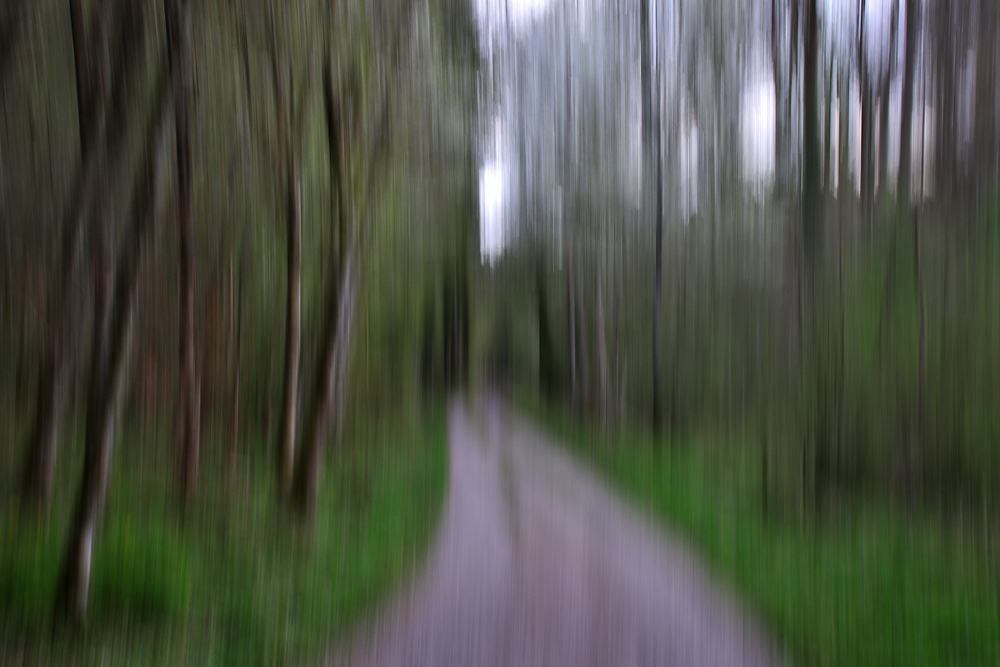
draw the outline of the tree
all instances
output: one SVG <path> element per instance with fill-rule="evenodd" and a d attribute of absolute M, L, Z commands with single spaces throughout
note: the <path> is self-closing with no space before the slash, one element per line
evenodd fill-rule
<path fill-rule="evenodd" d="M 181 420 L 180 447 L 180 486 L 182 497 L 186 503 L 193 494 L 197 481 L 199 453 L 200 421 L 200 385 L 197 375 L 195 352 L 195 291 L 193 257 L 193 162 L 190 129 L 193 83 L 191 52 L 192 36 L 192 13 L 190 0 L 166 0 L 166 21 L 169 65 L 172 73 L 173 94 L 176 108 L 175 119 L 175 131 L 178 199 L 177 222 L 179 238 L 180 308 L 179 316 L 181 385 L 180 390 Z"/>
<path fill-rule="evenodd" d="M 661 116 L 662 112 L 659 101 L 662 93 L 660 73 L 652 68 L 653 51 L 650 24 L 650 9 L 649 0 L 643 0 L 640 12 L 641 19 L 640 24 L 642 51 L 640 56 L 643 62 L 642 94 L 644 115 L 643 137 L 652 140 L 644 160 L 644 178 L 648 179 L 651 161 L 655 166 L 654 185 L 655 255 L 652 342 L 652 412 L 654 429 L 659 430 L 662 426 L 661 369 L 660 336 L 662 300 L 663 255 L 663 169 Z M 653 77 L 657 82 L 654 89 Z"/>
<path fill-rule="evenodd" d="M 912 152 L 912 138 L 915 72 L 917 49 L 921 27 L 921 0 L 905 0 L 906 16 L 905 55 L 900 132 L 900 153 L 897 192 L 898 197 L 903 206 L 909 207 L 911 196 Z"/>
<path fill-rule="evenodd" d="M 339 433 L 346 387 L 353 319 L 359 276 L 360 210 L 368 211 L 379 186 L 378 172 L 390 146 L 390 117 L 393 107 L 393 91 L 385 88 L 369 94 L 368 99 L 361 101 L 353 82 L 345 89 L 332 54 L 328 57 L 324 77 L 324 104 L 329 142 L 332 186 L 338 200 L 337 223 L 341 240 L 339 262 L 329 272 L 321 342 L 321 354 L 310 413 L 299 451 L 292 491 L 294 506 L 303 518 L 311 515 L 318 489 L 322 447 L 330 422 L 335 423 Z M 386 61 L 395 67 L 409 24 L 408 7 L 390 40 Z M 361 197 L 356 199 L 348 180 L 351 159 L 363 164 Z M 365 117 L 375 119 L 365 133 L 358 119 Z M 355 106 L 349 113 L 345 113 L 345 104 Z M 352 81 L 357 74 L 352 71 L 348 79 Z"/>
<path fill-rule="evenodd" d="M 823 235 L 823 211 L 820 202 L 821 181 L 820 166 L 820 136 L 818 66 L 819 37 L 817 0 L 807 0 L 805 18 L 803 92 L 803 185 L 802 216 L 805 268 L 806 293 L 811 302 L 813 298 L 811 291 L 814 286 L 815 276 Z"/>
<path fill-rule="evenodd" d="M 301 292 L 302 194 L 298 157 L 302 128 L 305 124 L 304 112 L 308 107 L 307 93 L 312 76 L 307 77 L 301 93 L 296 99 L 293 76 L 289 76 L 288 84 L 280 68 L 276 39 L 272 22 L 270 47 L 277 116 L 284 163 L 284 186 L 286 206 L 287 270 L 287 298 L 285 329 L 285 364 L 281 422 L 278 450 L 279 484 L 284 493 L 290 491 L 294 473 L 300 357 L 301 353 Z"/>
<path fill-rule="evenodd" d="M 169 134 L 167 120 L 170 101 L 165 72 L 157 88 L 141 175 L 138 179 L 129 215 L 130 229 L 119 259 L 113 263 L 110 253 L 99 251 L 96 260 L 99 264 L 96 274 L 95 317 L 90 383 L 87 404 L 83 476 L 58 579 L 56 609 L 82 623 L 87 611 L 93 544 L 97 522 L 105 500 L 109 479 L 116 415 L 126 377 L 138 280 L 145 253 L 146 240 L 152 228 L 156 228 L 166 206 L 165 160 Z M 114 235 L 109 219 L 97 219 L 94 226 L 99 241 L 107 248 L 112 248 Z"/>
<path fill-rule="evenodd" d="M 79 293 L 77 286 L 84 257 L 83 236 L 90 220 L 103 218 L 110 203 L 108 190 L 102 185 L 103 174 L 108 173 L 110 183 L 118 179 L 123 159 L 131 90 L 142 69 L 140 55 L 144 46 L 144 16 L 134 2 L 122 2 L 117 5 L 119 26 L 110 79 L 111 99 L 105 107 L 102 83 L 100 94 L 94 90 L 101 66 L 87 44 L 81 0 L 70 0 L 77 77 L 81 154 L 63 224 L 58 275 L 48 298 L 47 331 L 43 345 L 34 418 L 21 475 L 22 495 L 28 503 L 45 506 L 51 497 L 58 439 L 58 429 L 63 417 L 70 376 L 73 346 L 77 331 Z"/>

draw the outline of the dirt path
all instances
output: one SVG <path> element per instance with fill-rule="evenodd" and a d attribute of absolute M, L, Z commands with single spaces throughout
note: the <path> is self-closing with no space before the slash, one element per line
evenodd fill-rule
<path fill-rule="evenodd" d="M 760 630 L 711 579 L 690 551 L 617 500 L 603 485 L 524 422 L 510 416 L 501 402 L 487 397 L 470 406 L 456 400 L 449 409 L 450 485 L 444 516 L 422 576 L 340 655 L 331 657 L 329 664 L 448 667 L 492 666 L 771 665 L 780 661 Z"/>

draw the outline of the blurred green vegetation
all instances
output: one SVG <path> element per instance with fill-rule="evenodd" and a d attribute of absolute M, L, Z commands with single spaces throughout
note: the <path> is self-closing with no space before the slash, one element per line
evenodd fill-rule
<path fill-rule="evenodd" d="M 358 621 L 394 585 L 410 577 L 428 542 L 442 504 L 446 480 L 447 454 L 443 408 L 434 408 L 423 420 L 401 419 L 373 423 L 330 453 L 312 527 L 300 522 L 277 501 L 271 459 L 255 454 L 229 459 L 222 441 L 206 438 L 202 475 L 216 483 L 203 484 L 196 501 L 183 516 L 171 500 L 172 476 L 159 473 L 171 469 L 163 447 L 151 446 L 126 429 L 106 512 L 94 545 L 91 613 L 79 635 L 52 621 L 51 611 L 72 485 L 62 482 L 51 520 L 37 521 L 10 502 L 0 522 L 0 640 L 7 659 L 50 664 L 182 664 L 271 665 L 315 657 Z"/>

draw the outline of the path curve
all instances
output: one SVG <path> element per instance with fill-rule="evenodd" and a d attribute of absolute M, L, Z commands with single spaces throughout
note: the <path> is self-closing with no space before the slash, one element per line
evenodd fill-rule
<path fill-rule="evenodd" d="M 331 665 L 432 667 L 710 665 L 755 667 L 782 663 L 761 629 L 711 577 L 695 555 L 680 542 L 624 504 L 596 478 L 554 446 L 537 429 L 515 417 L 493 396 L 473 401 L 453 400 L 448 415 L 450 466 L 448 496 L 437 538 L 429 553 L 425 572 L 346 647 L 327 661 Z"/>

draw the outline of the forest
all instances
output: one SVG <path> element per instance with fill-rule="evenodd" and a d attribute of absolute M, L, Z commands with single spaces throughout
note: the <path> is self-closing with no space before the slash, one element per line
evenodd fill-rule
<path fill-rule="evenodd" d="M 994 664 L 1000 660 L 1000 194 L 1000 5 L 988 0 L 219 0 L 3 0 L 0 28 L 0 664 L 26 664 L 485 664 L 631 664 L 618 649 L 634 639 L 654 664 L 800 664 L 811 665 Z M 671 629 L 658 610 L 678 581 L 696 590 L 680 610 L 693 617 L 731 593 L 744 611 Z M 578 596 L 592 612 L 589 645 L 561 639 Z M 714 637 L 676 658 L 644 644 L 649 635 Z M 649 515 L 657 528 L 611 530 L 597 518 L 616 513 Z M 730 639 L 759 622 L 761 652 L 723 653 Z M 625 576 L 642 555 L 650 565 L 643 607 Z M 706 584 L 673 551 L 681 540 L 712 575 Z M 511 629 L 532 615 L 543 639 Z M 660 531 L 669 543 L 651 547 L 635 535 Z M 370 639 L 374 654 L 338 653 Z M 597 569 L 573 579 L 578 558 Z M 513 566 L 489 560 L 510 550 Z"/>

